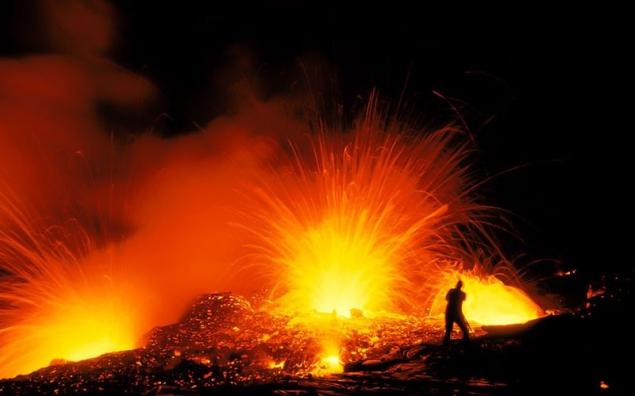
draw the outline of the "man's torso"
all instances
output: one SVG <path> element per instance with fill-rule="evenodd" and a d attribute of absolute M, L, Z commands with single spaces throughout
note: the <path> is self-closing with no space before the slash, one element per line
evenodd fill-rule
<path fill-rule="evenodd" d="M 456 289 L 449 289 L 447 296 L 447 300 L 446 315 L 454 315 L 452 316 L 462 315 L 462 304 L 466 296 L 464 292 L 460 290 Z"/>

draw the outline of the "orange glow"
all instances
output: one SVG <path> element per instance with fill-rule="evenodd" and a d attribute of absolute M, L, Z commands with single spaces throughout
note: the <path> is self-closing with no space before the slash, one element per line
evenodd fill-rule
<path fill-rule="evenodd" d="M 544 316 L 544 312 L 526 293 L 519 289 L 505 284 L 495 276 L 489 275 L 480 276 L 470 272 L 451 271 L 445 275 L 440 283 L 439 290 L 432 304 L 431 313 L 436 316 L 444 313 L 446 301 L 445 297 L 448 290 L 454 287 L 459 278 L 464 282 L 463 289 L 467 296 L 462 308 L 466 319 L 471 323 L 485 325 L 501 325 L 521 323 Z"/>

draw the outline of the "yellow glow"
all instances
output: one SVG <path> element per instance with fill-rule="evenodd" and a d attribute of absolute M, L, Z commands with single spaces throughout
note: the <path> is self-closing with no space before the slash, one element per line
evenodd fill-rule
<path fill-rule="evenodd" d="M 278 362 L 274 361 L 270 361 L 268 365 L 269 368 L 272 369 L 283 369 L 286 361 L 284 360 Z"/>
<path fill-rule="evenodd" d="M 321 348 L 321 352 L 318 356 L 318 361 L 315 363 L 311 372 L 315 375 L 320 376 L 331 374 L 340 373 L 344 371 L 344 365 L 340 357 L 341 347 L 341 342 L 340 335 L 335 328 L 331 327 L 332 328 L 325 328 L 320 338 Z"/>
<path fill-rule="evenodd" d="M 133 325 L 132 318 L 126 314 L 131 308 L 123 304 L 117 298 L 88 294 L 80 295 L 69 293 L 63 297 L 58 297 L 46 303 L 35 313 L 18 325 L 5 330 L 10 341 L 3 346 L 0 368 L 0 377 L 8 377 L 28 373 L 48 365 L 54 360 L 76 361 L 99 356 L 105 353 L 131 349 L 136 346 L 136 336 L 138 332 Z"/>
<path fill-rule="evenodd" d="M 321 359 L 321 364 L 325 367 L 323 372 L 328 373 L 338 373 L 343 371 L 343 365 L 338 355 L 329 355 L 331 356 L 326 356 Z"/>
<path fill-rule="evenodd" d="M 468 272 L 461 273 L 453 272 L 444 278 L 431 310 L 432 314 L 443 314 L 445 307 L 445 297 L 448 290 L 454 286 L 459 278 L 464 282 L 463 290 L 466 294 L 466 299 L 463 305 L 463 312 L 468 322 L 476 324 L 489 325 L 500 325 L 522 323 L 538 318 L 544 315 L 543 311 L 526 293 L 519 289 L 505 284 L 497 278 L 490 275 L 481 277 Z"/>
<path fill-rule="evenodd" d="M 394 278 L 393 269 L 387 253 L 377 246 L 371 235 L 362 232 L 366 226 L 362 218 L 349 232 L 350 226 L 334 220 L 326 220 L 318 227 L 310 230 L 300 237 L 295 236 L 293 265 L 287 275 L 287 283 L 291 288 L 284 298 L 286 305 L 301 311 L 309 309 L 324 313 L 334 312 L 340 316 L 350 317 L 351 309 L 373 310 L 388 305 L 388 291 Z"/>
<path fill-rule="evenodd" d="M 324 375 L 342 373 L 344 369 L 344 366 L 338 354 L 331 354 L 327 352 L 321 356 L 319 361 L 316 367 L 312 372 L 314 374 L 320 376 Z"/>
<path fill-rule="evenodd" d="M 60 317 L 58 322 L 49 324 L 43 328 L 43 338 L 55 340 L 54 345 L 49 345 L 50 354 L 67 360 L 76 361 L 98 356 L 104 353 L 134 348 L 136 341 L 129 336 L 133 333 L 124 329 L 121 322 L 120 313 L 111 311 L 102 307 L 76 307 L 69 316 Z"/>

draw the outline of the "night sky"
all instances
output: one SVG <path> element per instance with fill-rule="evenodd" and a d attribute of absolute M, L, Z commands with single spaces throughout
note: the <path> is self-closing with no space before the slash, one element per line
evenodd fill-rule
<path fill-rule="evenodd" d="M 486 202 L 510 210 L 522 243 L 509 242 L 511 256 L 525 252 L 530 259 L 557 259 L 567 268 L 580 268 L 589 273 L 632 268 L 630 230 L 631 200 L 630 109 L 632 40 L 619 10 L 538 7 L 514 10 L 502 8 L 442 9 L 386 2 L 380 6 L 354 6 L 328 5 L 324 2 L 251 6 L 244 2 L 222 7 L 219 2 L 147 1 L 116 1 L 118 37 L 108 55 L 117 63 L 150 79 L 159 89 L 159 100 L 144 114 L 106 114 L 117 131 L 153 129 L 167 137 L 195 129 L 227 111 L 227 78 L 238 78 L 231 72 L 237 48 L 252 57 L 251 79 L 259 82 L 263 98 L 299 89 L 307 84 L 301 68 L 308 67 L 330 82 L 327 94 L 350 110 L 375 87 L 384 99 L 396 102 L 402 93 L 413 111 L 428 120 L 457 118 L 451 107 L 456 108 L 477 140 L 476 168 L 484 177 L 515 169 L 495 178 L 481 189 Z M 31 2 L 14 0 L 0 4 L 0 56 L 13 57 L 50 51 L 38 35 L 39 21 Z"/>

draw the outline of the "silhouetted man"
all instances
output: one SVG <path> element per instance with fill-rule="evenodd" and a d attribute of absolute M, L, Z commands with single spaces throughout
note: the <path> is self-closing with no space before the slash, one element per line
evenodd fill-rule
<path fill-rule="evenodd" d="M 446 329 L 444 341 L 444 344 L 449 344 L 453 325 L 455 323 L 459 326 L 463 334 L 463 341 L 469 341 L 468 323 L 466 321 L 462 311 L 462 306 L 463 302 L 466 298 L 466 293 L 461 290 L 463 283 L 460 279 L 457 283 L 455 288 L 449 290 L 446 296 L 447 304 L 445 314 Z"/>

